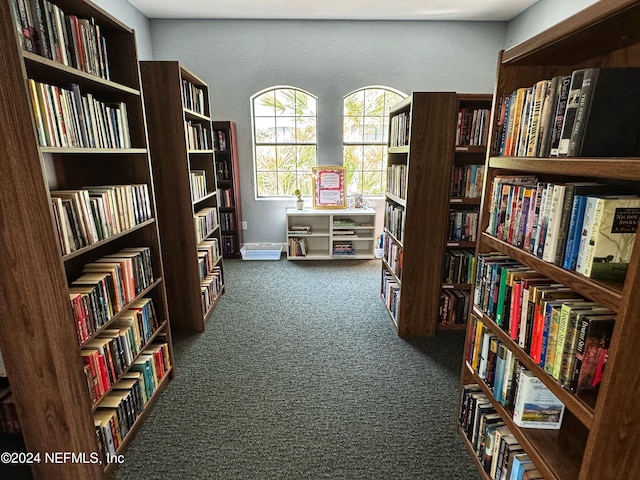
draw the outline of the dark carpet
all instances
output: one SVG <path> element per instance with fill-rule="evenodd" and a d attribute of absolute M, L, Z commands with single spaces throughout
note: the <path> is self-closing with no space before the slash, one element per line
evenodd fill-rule
<path fill-rule="evenodd" d="M 226 291 L 202 334 L 174 337 L 176 376 L 164 391 L 125 455 L 125 463 L 116 470 L 116 480 L 197 479 L 445 479 L 475 480 L 479 477 L 455 429 L 463 340 L 462 332 L 444 332 L 431 339 L 407 342 L 397 336 L 379 295 L 380 260 L 362 261 L 295 262 L 283 261 L 225 261 Z"/>

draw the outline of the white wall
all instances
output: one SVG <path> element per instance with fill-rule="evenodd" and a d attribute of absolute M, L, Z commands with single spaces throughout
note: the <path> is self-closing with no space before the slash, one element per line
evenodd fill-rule
<path fill-rule="evenodd" d="M 110 14 L 135 31 L 138 56 L 138 60 L 152 60 L 152 54 L 150 30 L 148 18 L 144 15 L 126 0 L 93 0 L 94 3 Z"/>
<path fill-rule="evenodd" d="M 463 93 L 492 93 L 494 84 L 498 51 L 503 48 L 506 24 L 499 22 L 440 22 L 224 20 L 179 20 L 151 19 L 150 24 L 154 60 L 177 60 L 209 84 L 213 118 L 217 120 L 232 120 L 237 123 L 242 196 L 243 219 L 248 222 L 245 243 L 285 242 L 285 207 L 294 205 L 293 200 L 255 200 L 251 140 L 250 96 L 264 88 L 276 85 L 290 85 L 309 91 L 318 97 L 318 158 L 320 164 L 340 164 L 342 139 L 342 97 L 351 91 L 368 85 L 386 85 L 408 93 L 415 91 L 455 91 Z"/>
<path fill-rule="evenodd" d="M 574 14 L 599 0 L 540 0 L 508 23 L 505 44 L 505 49 L 515 45 L 537 34 Z"/>

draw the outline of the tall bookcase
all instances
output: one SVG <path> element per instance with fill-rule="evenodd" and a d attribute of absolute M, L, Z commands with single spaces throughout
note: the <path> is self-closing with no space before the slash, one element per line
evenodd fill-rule
<path fill-rule="evenodd" d="M 450 170 L 440 172 L 443 182 L 447 181 L 447 175 L 450 171 L 449 223 L 444 235 L 443 268 L 439 314 L 437 330 L 465 330 L 473 276 L 474 257 L 478 233 L 477 224 L 483 181 L 492 95 L 486 94 L 457 94 L 457 122 L 455 126 L 456 135 Z"/>
<path fill-rule="evenodd" d="M 390 128 L 387 164 L 388 186 L 385 200 L 384 247 L 382 270 L 381 292 L 399 336 L 406 337 L 434 335 L 437 327 L 441 284 L 440 273 L 442 269 L 445 235 L 449 222 L 450 190 L 450 175 L 454 153 L 455 131 L 458 102 L 454 92 L 433 93 L 415 92 L 390 109 Z"/>
<path fill-rule="evenodd" d="M 176 321 L 171 324 L 177 329 L 188 331 L 203 331 L 207 321 L 224 291 L 222 254 L 214 151 L 207 84 L 176 61 L 142 61 L 140 65 L 149 133 L 150 149 L 155 187 L 158 194 L 158 219 L 166 277 L 169 312 Z"/>
<path fill-rule="evenodd" d="M 241 258 L 240 249 L 243 243 L 242 214 L 241 205 L 240 183 L 237 146 L 236 125 L 233 121 L 213 121 L 213 130 L 216 170 L 217 180 L 219 189 L 221 233 L 223 254 L 225 258 Z"/>
<path fill-rule="evenodd" d="M 100 405 L 95 405 L 90 394 L 77 331 L 77 318 L 72 311 L 69 285 L 82 275 L 85 265 L 128 247 L 146 247 L 150 250 L 153 281 L 141 291 L 136 290 L 135 299 L 152 298 L 159 324 L 146 344 L 161 335 L 171 344 L 162 261 L 155 213 L 154 188 L 148 151 L 134 34 L 132 30 L 90 2 L 81 0 L 52 1 L 53 8 L 42 13 L 42 22 L 25 17 L 24 12 L 13 11 L 14 1 L 0 1 L 0 143 L 3 159 L 0 176 L 0 208 L 2 244 L 0 259 L 0 343 L 27 451 L 41 454 L 41 461 L 32 465 L 34 476 L 40 479 L 102 479 L 109 475 L 115 465 L 77 462 L 56 463 L 44 461 L 46 452 L 82 452 L 87 456 L 100 450 L 94 416 Z M 66 252 L 54 213 L 61 213 L 52 207 L 52 191 L 81 189 L 87 186 L 144 184 L 148 194 L 148 218 L 112 231 L 104 238 Z M 76 49 L 91 53 L 94 63 L 81 54 L 77 69 L 70 58 L 67 65 L 39 54 L 44 53 L 34 40 L 45 41 L 46 23 L 53 14 L 60 22 L 87 19 L 79 22 L 88 34 Z M 88 95 L 99 101 L 104 113 L 112 102 L 118 105 L 104 120 L 103 127 L 117 115 L 119 127 L 111 128 L 111 145 L 98 144 L 84 136 L 64 146 L 43 146 L 43 123 L 58 132 L 90 132 L 87 126 L 98 120 L 94 113 L 87 115 Z M 57 123 L 33 101 L 31 80 L 50 87 L 39 87 L 52 101 L 62 98 L 54 87 L 68 88 L 73 84 L 78 86 L 82 102 L 66 102 L 64 114 Z M 140 427 L 145 416 L 173 373 L 172 368 L 162 379 L 118 449 L 120 454 Z M 94 339 L 116 324 L 119 313 L 107 319 L 89 338 Z M 103 61 L 95 64 L 96 52 L 104 47 L 99 38 L 106 38 L 108 68 Z M 130 142 L 118 134 L 126 123 Z M 25 29 L 16 27 L 21 20 L 34 27 Z M 20 32 L 32 35 L 28 42 Z"/>
<path fill-rule="evenodd" d="M 605 478 L 626 478 L 635 476 L 640 466 L 637 453 L 640 447 L 640 419 L 637 414 L 637 399 L 640 394 L 640 381 L 637 365 L 640 336 L 640 303 L 637 292 L 640 287 L 640 237 L 636 234 L 631 260 L 623 287 L 616 287 L 555 266 L 485 233 L 481 233 L 477 253 L 498 251 L 589 299 L 616 312 L 616 321 L 597 400 L 575 395 L 564 389 L 520 348 L 494 321 L 475 308 L 475 313 L 528 370 L 532 371 L 565 405 L 565 416 L 560 430 L 542 430 L 518 428 L 511 419 L 511 414 L 495 401 L 491 391 L 466 363 L 462 367 L 462 383 L 478 383 L 504 421 L 546 479 L 559 480 Z M 560 75 L 570 75 L 573 70 L 590 67 L 640 67 L 640 2 L 620 0 L 598 2 L 538 35 L 502 53 L 499 60 L 495 99 L 510 94 L 516 89 L 533 85 L 540 80 Z M 492 179 L 499 174 L 515 175 L 532 174 L 546 181 L 576 181 L 591 179 L 614 184 L 622 182 L 637 189 L 640 183 L 640 159 L 615 157 L 577 158 L 498 157 L 489 155 L 486 162 L 487 172 L 482 204 L 481 231 L 485 232 L 489 221 L 489 198 Z M 495 103 L 492 122 L 496 122 Z M 495 139 L 490 151 L 496 151 Z"/>

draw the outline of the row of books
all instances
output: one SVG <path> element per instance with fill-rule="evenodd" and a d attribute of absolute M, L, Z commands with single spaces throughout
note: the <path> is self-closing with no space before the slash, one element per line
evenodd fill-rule
<path fill-rule="evenodd" d="M 403 238 L 405 219 L 405 209 L 392 203 L 386 203 L 385 208 L 384 226 L 388 232 L 392 234 L 399 242 L 402 242 Z"/>
<path fill-rule="evenodd" d="M 127 107 L 125 102 L 107 102 L 99 100 L 90 93 L 82 94 L 79 85 L 70 83 L 70 88 L 42 83 L 29 78 L 29 88 L 40 144 L 49 147 L 115 148 L 131 148 L 131 142 L 128 123 Z"/>
<path fill-rule="evenodd" d="M 90 186 L 75 190 L 54 190 L 50 192 L 52 209 L 59 243 L 63 254 L 67 254 L 117 234 L 152 218 L 148 188 L 146 184 L 131 185 Z"/>
<path fill-rule="evenodd" d="M 222 271 L 219 266 L 215 266 L 212 270 L 201 282 L 201 297 L 203 314 L 207 313 L 218 297 L 222 289 L 223 285 Z"/>
<path fill-rule="evenodd" d="M 232 234 L 224 234 L 220 237 L 222 238 L 222 249 L 224 255 L 238 253 L 238 250 L 236 248 L 236 235 Z"/>
<path fill-rule="evenodd" d="M 0 390 L 0 432 L 10 434 L 17 434 L 21 433 L 21 428 L 14 399 L 10 387 L 6 387 L 1 389 Z"/>
<path fill-rule="evenodd" d="M 82 275 L 71 283 L 69 287 L 70 302 L 78 340 L 81 345 L 90 338 L 117 313 L 130 306 L 135 297 L 152 284 L 154 280 L 151 258 L 151 250 L 147 247 L 133 247 L 124 249 L 116 253 L 102 257 L 93 262 L 84 265 Z"/>
<path fill-rule="evenodd" d="M 562 75 L 540 81 L 529 87 L 518 88 L 510 95 L 498 98 L 497 123 L 497 155 L 545 157 L 551 156 L 614 157 L 638 156 L 639 148 L 636 141 L 640 128 L 635 121 L 640 102 L 640 68 L 584 68 L 573 71 L 570 75 Z"/>
<path fill-rule="evenodd" d="M 288 237 L 287 241 L 288 243 L 288 256 L 293 257 L 304 257 L 307 255 L 308 249 L 307 243 L 305 238 L 301 237 Z"/>
<path fill-rule="evenodd" d="M 409 112 L 401 112 L 391 118 L 389 144 L 390 147 L 405 146 L 409 144 L 410 124 L 410 117 Z"/>
<path fill-rule="evenodd" d="M 140 356 L 133 362 L 129 371 L 123 374 L 119 381 L 113 385 L 111 392 L 103 398 L 94 413 L 94 423 L 103 462 L 107 463 L 107 458 L 115 456 L 127 435 L 162 381 L 172 367 L 169 355 L 169 347 L 165 335 L 159 335 L 155 342 L 142 352 Z"/>
<path fill-rule="evenodd" d="M 476 241 L 477 237 L 477 226 L 479 215 L 478 211 L 462 210 L 450 210 L 449 215 L 449 223 L 447 235 L 447 239 L 451 241 Z"/>
<path fill-rule="evenodd" d="M 333 241 L 332 250 L 332 256 L 352 256 L 356 255 L 356 252 L 351 241 Z"/>
<path fill-rule="evenodd" d="M 206 178 L 206 174 L 205 170 L 190 170 L 190 184 L 191 198 L 194 203 L 208 195 L 207 185 Z"/>
<path fill-rule="evenodd" d="M 443 260 L 442 283 L 447 284 L 473 284 L 475 275 L 475 254 L 473 251 L 464 249 L 446 249 Z"/>
<path fill-rule="evenodd" d="M 543 476 L 533 463 L 494 408 L 486 394 L 482 390 L 478 384 L 466 384 L 462 386 L 460 406 L 459 424 L 467 438 L 480 464 L 489 478 L 493 480 L 542 480 Z"/>
<path fill-rule="evenodd" d="M 188 150 L 211 150 L 211 145 L 209 137 L 209 130 L 200 123 L 189 120 L 185 120 L 185 131 Z"/>
<path fill-rule="evenodd" d="M 311 234 L 313 230 L 311 225 L 290 225 L 288 228 L 288 234 L 297 235 L 309 235 Z"/>
<path fill-rule="evenodd" d="M 206 94 L 203 88 L 195 85 L 189 81 L 182 79 L 182 96 L 184 108 L 194 111 L 202 115 L 205 115 L 206 98 Z"/>
<path fill-rule="evenodd" d="M 230 158 L 216 158 L 216 170 L 217 178 L 218 182 L 231 181 L 232 179 L 231 173 L 232 171 L 230 167 Z"/>
<path fill-rule="evenodd" d="M 218 210 L 213 207 L 208 207 L 200 210 L 194 214 L 194 220 L 197 242 L 200 242 L 204 240 L 215 231 L 219 224 L 218 215 Z"/>
<path fill-rule="evenodd" d="M 218 189 L 218 199 L 220 207 L 227 208 L 234 207 L 233 192 L 229 187 L 225 189 Z"/>
<path fill-rule="evenodd" d="M 474 304 L 501 328 L 543 369 L 567 390 L 574 392 L 598 391 L 601 375 L 615 324 L 615 313 L 597 303 L 583 299 L 575 292 L 501 254 L 479 254 Z M 583 362 L 586 347 L 588 353 L 594 353 L 589 362 Z M 595 345 L 597 350 L 590 350 Z"/>
<path fill-rule="evenodd" d="M 84 343 L 81 350 L 81 354 L 89 384 L 90 397 L 95 405 L 111 387 L 132 364 L 158 328 L 159 323 L 152 300 L 144 297 L 133 304 L 106 329 L 102 331 L 94 338 Z"/>
<path fill-rule="evenodd" d="M 333 222 L 332 224 L 334 228 L 341 227 L 353 227 L 358 226 L 358 225 L 355 220 L 349 217 L 335 217 L 333 218 Z"/>
<path fill-rule="evenodd" d="M 381 294 L 388 309 L 394 321 L 397 321 L 400 304 L 401 289 L 397 279 L 393 274 L 383 269 L 382 271 Z"/>
<path fill-rule="evenodd" d="M 221 227 L 223 231 L 235 231 L 236 227 L 235 214 L 232 212 L 220 212 L 220 219 Z"/>
<path fill-rule="evenodd" d="M 200 280 L 202 281 L 211 273 L 221 257 L 220 244 L 217 238 L 206 240 L 204 240 L 198 244 L 197 250 L 198 258 L 198 267 L 200 274 Z"/>
<path fill-rule="evenodd" d="M 481 196 L 484 176 L 484 165 L 458 165 L 454 166 L 451 184 L 451 197 L 456 198 L 478 198 Z"/>
<path fill-rule="evenodd" d="M 403 164 L 392 165 L 387 168 L 387 192 L 388 192 L 400 198 L 405 199 L 406 195 L 407 181 L 407 166 Z"/>
<path fill-rule="evenodd" d="M 486 232 L 558 266 L 575 271 L 589 277 L 620 283 L 624 280 L 640 216 L 640 197 L 632 195 L 611 194 L 612 186 L 591 182 L 553 183 L 539 182 L 530 177 L 496 177 L 492 186 L 489 224 Z"/>
<path fill-rule="evenodd" d="M 458 113 L 457 119 L 455 144 L 461 146 L 483 146 L 487 144 L 490 110 L 485 108 L 475 109 L 461 108 Z"/>
<path fill-rule="evenodd" d="M 387 235 L 383 235 L 383 258 L 392 272 L 400 279 L 402 278 L 403 258 L 403 248 L 398 245 L 392 238 Z"/>
<path fill-rule="evenodd" d="M 92 17 L 88 19 L 80 18 L 74 15 L 66 15 L 61 8 L 47 0 L 13 0 L 16 25 L 21 43 L 23 49 L 60 63 L 106 79 L 110 79 L 110 71 L 107 53 L 107 44 L 100 27 Z"/>
<path fill-rule="evenodd" d="M 228 145 L 226 132 L 223 130 L 214 130 L 214 149 L 217 151 L 225 151 L 229 149 Z"/>
<path fill-rule="evenodd" d="M 441 293 L 439 308 L 439 323 L 445 325 L 466 324 L 469 312 L 471 302 L 470 299 L 470 292 L 466 290 L 450 289 L 443 289 Z"/>

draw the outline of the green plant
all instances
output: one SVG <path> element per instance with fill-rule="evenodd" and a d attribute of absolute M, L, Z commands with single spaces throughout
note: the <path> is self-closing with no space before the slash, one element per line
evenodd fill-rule
<path fill-rule="evenodd" d="M 294 191 L 294 195 L 297 197 L 297 201 L 303 201 L 302 196 L 301 190 L 297 189 Z"/>

